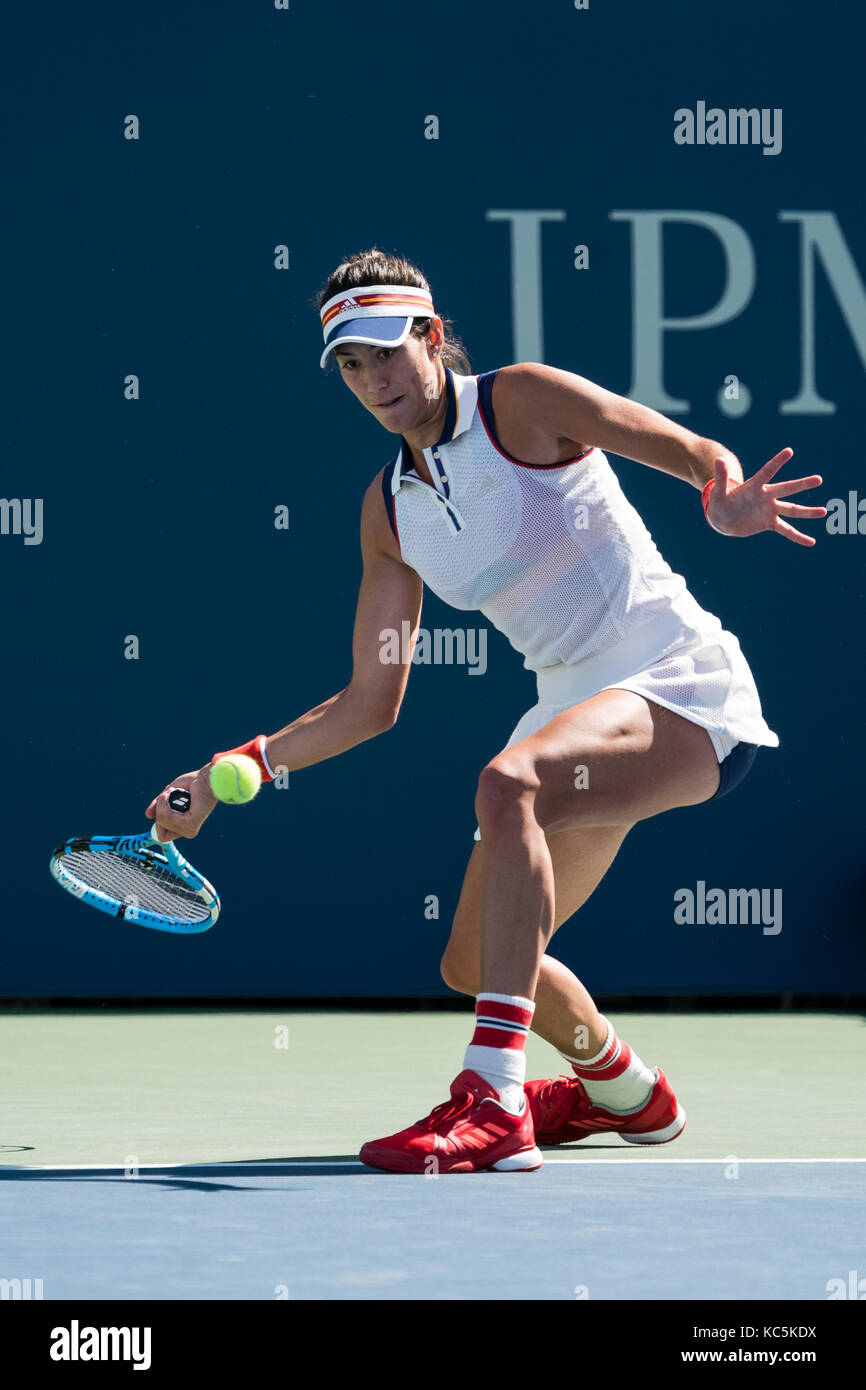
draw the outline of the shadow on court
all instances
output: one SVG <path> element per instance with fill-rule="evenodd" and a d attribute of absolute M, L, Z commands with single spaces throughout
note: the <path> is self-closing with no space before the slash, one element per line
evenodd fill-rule
<path fill-rule="evenodd" d="M 188 1190 L 216 1191 L 223 1190 L 244 1191 L 243 1185 L 238 1183 L 194 1183 L 194 1179 L 290 1176 L 343 1177 L 350 1175 L 408 1177 L 425 1175 L 390 1172 L 363 1164 L 354 1153 L 310 1156 L 292 1156 L 255 1160 L 169 1165 L 140 1165 L 135 1175 L 128 1174 L 122 1166 L 100 1168 L 92 1165 L 47 1167 L 0 1165 L 0 1180 L 37 1181 L 137 1182 L 160 1183 L 165 1186 Z M 556 1154 L 571 1155 L 582 1152 L 588 1158 L 602 1150 L 624 1148 L 621 1144 L 594 1144 L 590 1147 L 573 1144 L 557 1146 L 540 1146 L 547 1160 Z M 18 1146 L 5 1152 L 27 1152 L 31 1146 Z M 440 1176 L 468 1176 L 444 1174 Z"/>
<path fill-rule="evenodd" d="M 53 1181 L 78 1180 L 97 1182 L 150 1182 L 171 1180 L 175 1186 L 192 1187 L 190 1179 L 203 1178 L 290 1176 L 345 1176 L 349 1173 L 371 1174 L 377 1171 L 361 1163 L 355 1155 L 318 1156 L 307 1158 L 297 1157 L 235 1162 L 140 1166 L 135 1174 L 128 1174 L 122 1166 L 100 1168 L 90 1165 L 41 1168 L 26 1166 L 0 1165 L 0 1182 L 8 1180 L 29 1181 Z M 245 1190 L 238 1183 L 222 1184 L 201 1184 L 201 1190 L 217 1190 L 222 1187 L 237 1191 Z"/>
<path fill-rule="evenodd" d="M 45 1171 L 8 1169 L 0 1173 L 0 1180 L 24 1180 L 44 1182 L 60 1182 L 73 1181 L 77 1183 L 129 1185 L 135 1183 L 168 1190 L 209 1192 L 228 1191 L 234 1192 L 251 1191 L 252 1187 L 234 1182 L 226 1183 L 196 1181 L 193 1177 L 160 1175 L 150 1173 L 134 1177 L 127 1177 L 120 1173 L 99 1173 L 92 1170 L 73 1170 Z"/>

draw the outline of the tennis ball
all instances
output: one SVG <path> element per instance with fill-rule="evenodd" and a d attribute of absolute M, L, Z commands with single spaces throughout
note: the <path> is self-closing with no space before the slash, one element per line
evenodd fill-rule
<path fill-rule="evenodd" d="M 212 767 L 209 774 L 209 782 L 212 793 L 220 801 L 227 804 L 243 804 L 252 800 L 258 793 L 261 783 L 261 772 L 254 759 L 242 754 L 235 754 L 218 760 Z"/>

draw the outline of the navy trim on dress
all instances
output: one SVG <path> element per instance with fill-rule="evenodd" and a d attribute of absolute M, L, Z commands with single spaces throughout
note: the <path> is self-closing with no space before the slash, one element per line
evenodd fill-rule
<path fill-rule="evenodd" d="M 446 417 L 440 437 L 436 444 L 447 443 L 452 439 L 457 421 L 457 410 L 456 393 L 451 368 L 444 367 L 447 399 Z"/>
<path fill-rule="evenodd" d="M 760 746 L 740 741 L 720 764 L 720 781 L 718 789 L 709 800 L 716 799 L 735 789 L 750 771 L 759 747 Z"/>
<path fill-rule="evenodd" d="M 496 448 L 505 458 L 521 467 L 539 470 L 561 468 L 588 456 L 593 450 L 591 446 L 578 455 L 561 462 L 547 465 L 527 463 L 517 459 L 503 447 L 497 435 L 492 404 L 492 393 L 493 381 L 499 369 L 495 369 L 486 373 L 480 374 L 477 379 L 478 391 L 478 407 L 487 432 Z"/>
<path fill-rule="evenodd" d="M 384 467 L 382 478 L 382 491 L 388 520 L 395 537 L 399 542 L 394 515 L 394 501 L 391 489 L 393 473 L 397 462 L 397 456 Z"/>

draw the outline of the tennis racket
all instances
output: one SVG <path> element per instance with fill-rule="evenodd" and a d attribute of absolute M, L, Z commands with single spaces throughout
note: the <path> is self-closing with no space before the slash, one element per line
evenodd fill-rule
<path fill-rule="evenodd" d="M 215 888 L 184 859 L 171 842 L 158 842 L 155 822 L 150 830 L 137 835 L 72 837 L 57 847 L 51 856 L 50 871 L 56 882 L 80 901 L 123 920 L 154 929 L 181 934 L 195 934 L 209 929 L 216 921 L 221 907 Z M 176 788 L 169 793 L 169 805 L 178 812 L 189 810 L 190 792 Z"/>

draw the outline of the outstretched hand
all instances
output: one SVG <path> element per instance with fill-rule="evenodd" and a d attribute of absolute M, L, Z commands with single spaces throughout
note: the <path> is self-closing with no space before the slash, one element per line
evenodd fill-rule
<path fill-rule="evenodd" d="M 782 500 L 800 491 L 819 486 L 824 479 L 817 475 L 776 483 L 770 481 L 793 454 L 792 448 L 784 448 L 751 477 L 742 481 L 732 476 L 729 462 L 723 458 L 715 459 L 715 485 L 710 493 L 707 516 L 714 529 L 731 536 L 748 536 L 764 531 L 775 531 L 800 545 L 813 546 L 816 539 L 796 529 L 785 518 L 819 518 L 827 515 L 827 510 L 824 506 L 809 507 Z"/>

